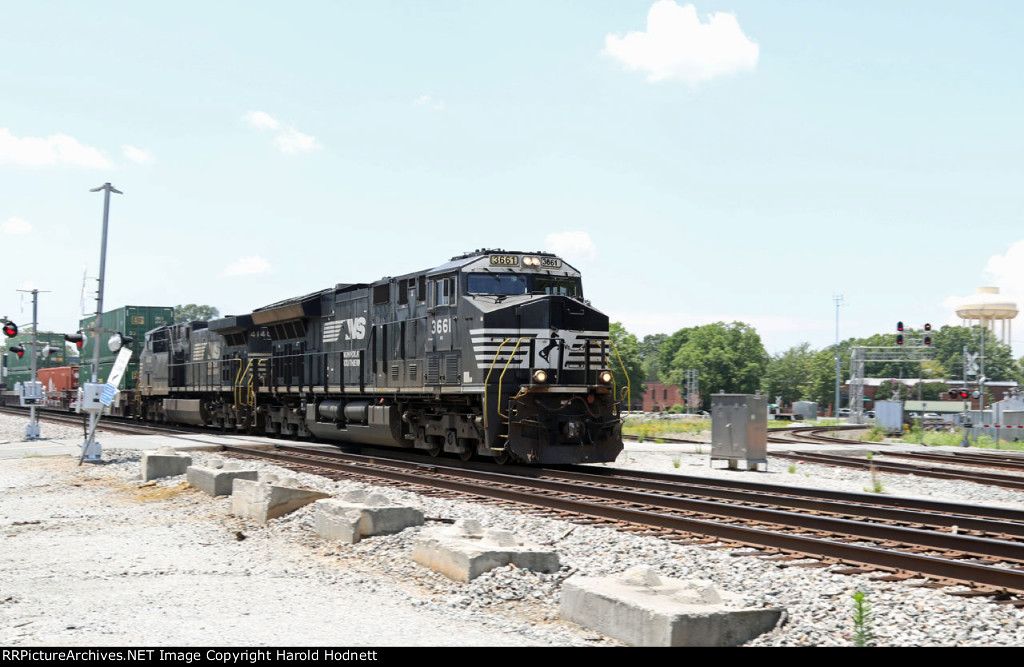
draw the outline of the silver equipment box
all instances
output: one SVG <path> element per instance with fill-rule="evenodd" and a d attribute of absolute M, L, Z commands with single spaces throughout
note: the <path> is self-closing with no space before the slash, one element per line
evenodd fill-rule
<path fill-rule="evenodd" d="M 745 460 L 749 469 L 755 469 L 758 462 L 767 465 L 767 397 L 758 395 L 738 394 L 712 394 L 712 444 L 711 461 L 728 459 L 730 468 L 737 469 L 739 460 Z"/>

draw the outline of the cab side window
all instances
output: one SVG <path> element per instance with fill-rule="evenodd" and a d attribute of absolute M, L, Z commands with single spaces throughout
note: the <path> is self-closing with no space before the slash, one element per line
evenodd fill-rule
<path fill-rule="evenodd" d="M 435 306 L 446 306 L 454 304 L 456 299 L 456 281 L 455 276 L 450 276 L 433 281 L 434 303 Z"/>

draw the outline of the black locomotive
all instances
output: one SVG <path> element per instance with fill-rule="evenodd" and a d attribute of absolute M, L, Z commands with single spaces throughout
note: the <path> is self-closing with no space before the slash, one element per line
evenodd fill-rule
<path fill-rule="evenodd" d="M 148 420 L 201 424 L 258 433 L 420 449 L 435 455 L 449 451 L 467 459 L 477 455 L 523 462 L 545 464 L 613 461 L 622 449 L 619 406 L 627 388 L 612 386 L 608 317 L 584 302 L 579 271 L 552 254 L 482 250 L 460 256 L 436 268 L 366 284 L 347 284 L 259 308 L 250 314 L 156 328 L 148 333 L 141 357 L 137 399 L 141 417 Z"/>

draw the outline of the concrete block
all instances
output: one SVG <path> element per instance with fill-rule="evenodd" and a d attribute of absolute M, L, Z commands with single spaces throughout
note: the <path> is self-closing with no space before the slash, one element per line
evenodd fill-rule
<path fill-rule="evenodd" d="M 616 578 L 572 577 L 563 584 L 560 615 L 565 619 L 635 646 L 737 646 L 773 629 L 782 617 L 783 608 L 742 609 L 735 604 L 739 596 L 716 590 L 710 581 L 702 580 L 686 581 L 659 577 L 651 568 L 637 567 Z"/>
<path fill-rule="evenodd" d="M 495 529 L 485 530 L 475 520 L 460 520 L 453 526 L 439 527 L 425 530 L 416 541 L 412 556 L 414 560 L 456 581 L 467 582 L 494 568 L 511 564 L 521 568 L 550 573 L 558 571 L 560 564 L 557 552 L 523 540 L 508 531 Z"/>
<path fill-rule="evenodd" d="M 143 482 L 160 478 L 184 474 L 193 461 L 190 456 L 176 453 L 172 447 L 162 447 L 154 452 L 144 452 L 141 461 L 141 473 Z"/>
<path fill-rule="evenodd" d="M 218 459 L 211 459 L 206 466 L 191 466 L 187 468 L 186 474 L 188 483 L 195 488 L 212 496 L 231 495 L 233 479 L 240 479 L 254 481 L 258 479 L 258 471 L 241 469 L 237 462 Z"/>
<path fill-rule="evenodd" d="M 320 499 L 329 497 L 328 494 L 299 487 L 292 478 L 280 478 L 270 475 L 263 479 L 255 481 L 235 478 L 232 482 L 231 512 L 236 515 L 254 519 L 261 523 L 265 523 L 271 519 L 279 517 L 294 511 L 299 508 Z"/>
<path fill-rule="evenodd" d="M 420 510 L 394 504 L 385 495 L 358 490 L 347 493 L 340 499 L 327 499 L 317 501 L 314 519 L 314 529 L 323 538 L 356 544 L 363 537 L 396 533 L 410 526 L 423 525 L 424 517 Z"/>

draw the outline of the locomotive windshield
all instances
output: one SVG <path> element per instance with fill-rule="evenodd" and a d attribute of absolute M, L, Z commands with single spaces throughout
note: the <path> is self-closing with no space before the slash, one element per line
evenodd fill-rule
<path fill-rule="evenodd" d="M 554 295 L 561 295 L 577 298 L 582 298 L 582 291 L 580 279 L 575 277 L 561 277 L 526 274 L 512 274 L 468 273 L 467 278 L 467 294 L 503 295 L 545 294 Z"/>
<path fill-rule="evenodd" d="M 527 276 L 520 274 L 469 273 L 468 275 L 467 292 L 473 294 L 512 295 L 519 295 L 528 293 Z"/>

